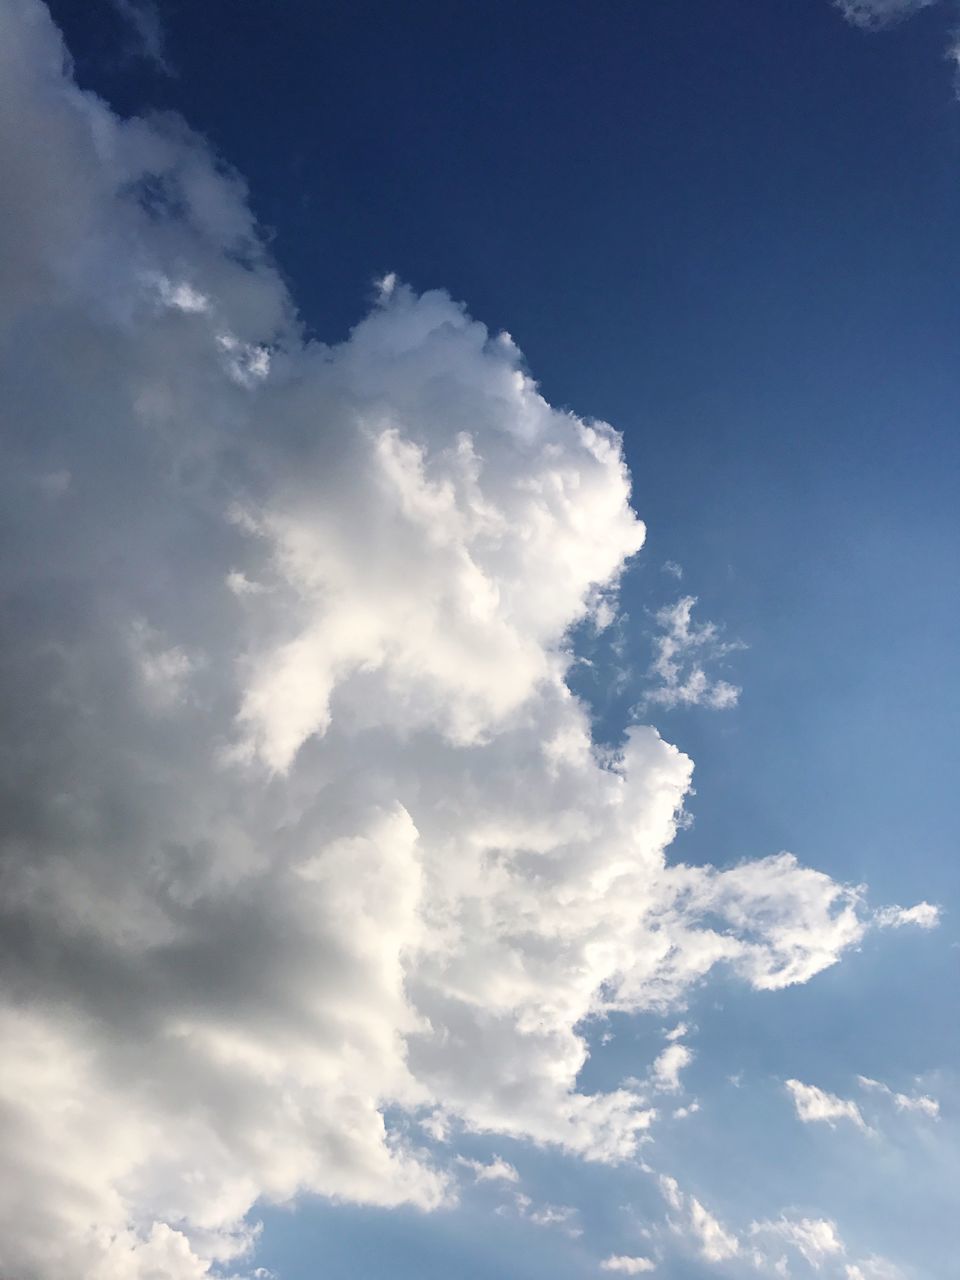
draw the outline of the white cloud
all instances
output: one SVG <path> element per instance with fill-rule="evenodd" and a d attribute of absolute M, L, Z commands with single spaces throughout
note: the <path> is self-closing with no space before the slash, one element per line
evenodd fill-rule
<path fill-rule="evenodd" d="M 574 1238 L 578 1237 L 583 1233 L 580 1228 L 572 1224 L 572 1219 L 576 1218 L 576 1210 L 570 1206 L 560 1206 L 546 1205 L 541 1208 L 528 1213 L 529 1220 L 537 1225 L 546 1227 L 555 1226 L 561 1227 L 565 1233 Z"/>
<path fill-rule="evenodd" d="M 848 1120 L 865 1133 L 871 1132 L 856 1103 L 794 1079 L 790 1079 L 785 1082 L 794 1103 L 798 1117 L 805 1123 L 823 1122 L 834 1128 L 836 1120 Z"/>
<path fill-rule="evenodd" d="M 700 1104 L 695 1101 L 687 1106 L 676 1108 L 672 1113 L 673 1119 L 685 1119 L 694 1114 L 700 1111 Z"/>
<path fill-rule="evenodd" d="M 211 307 L 210 299 L 187 281 L 174 281 L 160 271 L 148 272 L 143 275 L 143 284 L 155 292 L 158 302 L 164 307 L 189 314 L 200 314 L 210 311 Z"/>
<path fill-rule="evenodd" d="M 513 1197 L 513 1206 L 518 1215 L 525 1220 L 537 1226 L 547 1228 L 558 1228 L 563 1234 L 572 1239 L 576 1239 L 583 1235 L 582 1228 L 576 1224 L 577 1210 L 571 1206 L 546 1204 L 537 1208 L 529 1196 L 521 1192 L 514 1192 Z M 507 1205 L 502 1205 L 495 1211 L 501 1215 L 507 1211 Z"/>
<path fill-rule="evenodd" d="M 711 1262 L 720 1262 L 737 1255 L 740 1250 L 740 1243 L 736 1235 L 728 1230 L 721 1222 L 708 1211 L 696 1197 L 684 1193 L 675 1179 L 667 1175 L 660 1175 L 659 1182 L 661 1191 L 670 1208 L 681 1217 L 673 1225 L 677 1233 L 691 1237 L 702 1257 Z"/>
<path fill-rule="evenodd" d="M 670 1207 L 677 1212 L 683 1210 L 685 1198 L 679 1187 L 677 1180 L 668 1175 L 660 1175 L 658 1180 L 662 1194 Z"/>
<path fill-rule="evenodd" d="M 518 1183 L 519 1175 L 515 1167 L 497 1155 L 488 1163 L 470 1159 L 461 1156 L 456 1158 L 458 1163 L 473 1170 L 476 1183 L 487 1182 L 497 1182 Z"/>
<path fill-rule="evenodd" d="M 422 1130 L 435 1141 L 439 1143 L 447 1143 L 450 1138 L 450 1121 L 441 1111 L 433 1111 L 426 1116 L 420 1118 L 418 1122 Z"/>
<path fill-rule="evenodd" d="M 681 565 L 675 561 L 667 559 L 661 567 L 663 572 L 679 580 L 683 578 L 683 569 Z"/>
<path fill-rule="evenodd" d="M 780 1243 L 785 1243 L 795 1250 L 815 1269 L 819 1269 L 825 1259 L 844 1253 L 844 1247 L 835 1223 L 826 1219 L 796 1218 L 783 1215 L 775 1221 L 754 1222 L 750 1228 L 751 1235 L 773 1237 Z"/>
<path fill-rule="evenodd" d="M 653 1064 L 651 1072 L 651 1082 L 656 1090 L 664 1092 L 677 1092 L 680 1088 L 680 1073 L 693 1060 L 693 1053 L 686 1045 L 674 1041 L 657 1057 Z"/>
<path fill-rule="evenodd" d="M 645 694 L 644 702 L 670 708 L 699 705 L 718 710 L 736 706 L 741 689 L 724 680 L 712 679 L 705 670 L 705 664 L 720 660 L 728 654 L 744 647 L 740 642 L 723 642 L 716 624 L 710 622 L 699 624 L 692 622 L 691 615 L 697 598 L 685 595 L 672 605 L 661 608 L 655 615 L 661 632 L 654 639 L 655 658 L 648 673 L 658 681 Z"/>
<path fill-rule="evenodd" d="M 782 854 L 722 871 L 667 862 L 693 765 L 651 728 L 634 726 L 616 755 L 596 748 L 587 710 L 566 688 L 571 630 L 609 597 L 645 530 L 632 510 L 619 436 L 546 403 L 511 340 L 491 336 L 443 292 L 416 295 L 394 279 L 346 341 L 331 348 L 304 339 L 290 298 L 265 252 L 242 185 L 182 123 L 120 119 L 66 78 L 60 38 L 37 0 L 0 0 L 0 146 L 5 196 L 0 214 L 0 379 L 14 436 L 0 469 L 4 514 L 19 536 L 0 564 L 9 610 L 0 701 L 10 745 L 1 758 L 0 1035 L 17 1049 L 0 1062 L 0 1179 L 13 1190 L 0 1207 L 0 1272 L 44 1280 L 80 1274 L 93 1280 L 195 1280 L 239 1261 L 254 1239 L 250 1208 L 308 1192 L 354 1202 L 435 1208 L 456 1196 L 453 1156 L 426 1153 L 391 1116 L 413 1117 L 439 1141 L 463 1130 L 511 1135 L 607 1162 L 631 1157 L 654 1118 L 639 1092 L 579 1093 L 587 1019 L 614 1010 L 667 1012 L 720 963 L 757 990 L 804 982 L 838 959 L 871 925 L 860 894 Z M 685 1210 L 701 1247 L 723 1253 L 724 1230 L 692 1199 Z M 39 501 L 37 476 L 69 475 L 59 501 Z"/>
<path fill-rule="evenodd" d="M 600 1269 L 605 1271 L 628 1275 L 636 1275 L 648 1273 L 656 1269 L 656 1263 L 648 1258 L 640 1256 L 612 1255 L 600 1262 Z"/>
<path fill-rule="evenodd" d="M 940 907 L 924 901 L 909 908 L 897 906 L 889 906 L 877 912 L 876 917 L 877 924 L 883 927 L 899 928 L 906 926 L 914 926 L 927 930 L 938 927 L 940 920 Z"/>
<path fill-rule="evenodd" d="M 736 1255 L 740 1247 L 737 1237 L 726 1229 L 715 1217 L 708 1212 L 696 1198 L 690 1197 L 690 1223 L 693 1233 L 700 1241 L 700 1252 L 705 1259 L 712 1262 L 719 1262 Z"/>
<path fill-rule="evenodd" d="M 895 1106 L 899 1111 L 918 1113 L 933 1119 L 939 1118 L 940 1109 L 939 1102 L 934 1098 L 928 1095 L 918 1094 L 909 1095 L 895 1091 L 882 1082 L 861 1075 L 857 1077 L 858 1082 L 863 1089 L 880 1093 L 892 1099 Z"/>
<path fill-rule="evenodd" d="M 902 1270 L 888 1259 L 875 1255 L 870 1256 L 855 1263 L 846 1265 L 844 1273 L 847 1280 L 904 1280 L 904 1274 Z"/>

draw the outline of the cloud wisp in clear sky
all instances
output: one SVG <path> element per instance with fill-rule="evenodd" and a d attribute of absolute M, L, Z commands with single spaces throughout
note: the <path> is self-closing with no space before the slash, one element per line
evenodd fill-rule
<path fill-rule="evenodd" d="M 37 0 L 2 0 L 0 145 L 7 196 L 0 217 L 0 371 L 5 389 L 4 506 L 13 537 L 4 550 L 4 812 L 0 1022 L 9 1053 L 0 1067 L 3 1118 L 0 1270 L 30 1280 L 198 1280 L 216 1267 L 242 1268 L 255 1237 L 250 1210 L 309 1192 L 356 1203 L 438 1209 L 458 1196 L 457 1134 L 497 1133 L 609 1164 L 632 1157 L 657 1120 L 644 1087 L 581 1091 L 585 1020 L 618 1011 L 669 1010 L 718 965 L 759 991 L 808 981 L 856 945 L 871 925 L 927 922 L 871 912 L 863 894 L 781 853 L 726 869 L 670 863 L 666 856 L 690 786 L 692 762 L 650 727 L 634 726 L 615 755 L 594 745 L 587 709 L 567 689 L 571 629 L 609 598 L 643 539 L 617 432 L 547 404 L 507 335 L 491 335 L 442 291 L 419 295 L 394 280 L 343 344 L 307 342 L 249 209 L 243 184 L 179 120 L 122 120 L 70 81 L 59 36 Z M 668 1199 L 708 1260 L 734 1257 L 740 1243 L 698 1200 L 667 1181 Z M 691 1052 L 676 1042 L 659 1058 L 659 1087 L 673 1091 Z M 389 1120 L 397 1111 L 450 1138 L 449 1156 Z M 705 645 L 683 600 L 667 628 L 676 643 Z M 569 1207 L 545 1206 L 528 1219 L 577 1234 Z M 597 1267 L 638 1275 L 645 1258 L 598 1254 Z M 478 1181 L 514 1181 L 512 1164 L 468 1164 Z M 659 674 L 679 691 L 675 649 Z"/>
<path fill-rule="evenodd" d="M 936 6 L 941 8 L 942 0 L 834 0 L 835 6 L 847 21 L 854 26 L 870 32 L 886 31 L 922 11 Z M 958 76 L 960 76 L 960 36 L 955 29 L 947 39 L 946 54 L 947 60 L 953 63 Z M 955 77 L 955 90 L 960 97 L 960 78 Z M 956 19 L 956 4 L 948 6 Z"/>
<path fill-rule="evenodd" d="M 836 6 L 847 20 L 854 25 L 870 30 L 876 30 L 893 25 L 930 6 L 939 2 L 939 0 L 835 0 Z"/>

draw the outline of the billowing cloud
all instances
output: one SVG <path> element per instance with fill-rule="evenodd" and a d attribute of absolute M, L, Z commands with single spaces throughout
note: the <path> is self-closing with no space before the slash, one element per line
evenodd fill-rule
<path fill-rule="evenodd" d="M 3 716 L 0 941 L 0 1182 L 0 1271 L 23 1280 L 192 1280 L 240 1263 L 254 1237 L 250 1209 L 307 1191 L 348 1201 L 434 1208 L 456 1197 L 455 1153 L 432 1155 L 411 1133 L 499 1132 L 607 1162 L 630 1157 L 654 1116 L 635 1089 L 580 1093 L 585 1019 L 616 1010 L 668 1010 L 719 963 L 758 990 L 805 982 L 857 943 L 872 921 L 859 893 L 783 854 L 724 870 L 667 864 L 693 765 L 651 727 L 634 726 L 614 754 L 592 742 L 588 711 L 567 689 L 571 628 L 602 606 L 643 540 L 617 433 L 547 404 L 508 337 L 491 335 L 442 291 L 418 296 L 394 279 L 346 341 L 334 348 L 307 341 L 247 205 L 244 187 L 180 121 L 121 119 L 70 81 L 59 36 L 39 0 L 0 0 L 0 146 L 6 194 L 0 214 L 0 378 L 3 384 Z M 694 1199 L 684 1209 L 705 1256 L 727 1257 L 736 1244 Z"/>

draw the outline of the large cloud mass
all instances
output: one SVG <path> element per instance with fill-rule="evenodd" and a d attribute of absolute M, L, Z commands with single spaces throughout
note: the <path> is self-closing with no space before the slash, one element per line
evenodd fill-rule
<path fill-rule="evenodd" d="M 0 934 L 0 1274 L 7 1280 L 196 1278 L 245 1251 L 250 1207 L 308 1190 L 355 1201 L 435 1207 L 454 1197 L 453 1163 L 430 1155 L 383 1116 L 441 1114 L 451 1126 L 513 1134 L 607 1161 L 629 1156 L 653 1114 L 636 1091 L 585 1096 L 575 1086 L 587 1050 L 579 1026 L 604 1010 L 666 1007 L 720 960 L 761 989 L 805 980 L 834 960 L 866 927 L 858 895 L 783 855 L 723 872 L 665 864 L 692 764 L 650 728 L 634 727 L 616 758 L 593 746 L 586 710 L 566 689 L 569 627 L 608 606 L 624 563 L 643 542 L 616 433 L 546 404 L 507 335 L 492 337 L 443 293 L 416 295 L 388 279 L 372 312 L 338 348 L 304 341 L 287 293 L 264 252 L 241 185 L 178 120 L 121 120 L 70 81 L 59 36 L 36 0 L 0 0 L 0 148 L 5 195 L 0 220 L 0 380 L 3 386 L 2 915 Z"/>

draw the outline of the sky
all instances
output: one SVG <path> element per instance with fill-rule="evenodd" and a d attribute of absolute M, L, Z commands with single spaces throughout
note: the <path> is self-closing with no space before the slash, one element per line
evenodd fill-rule
<path fill-rule="evenodd" d="M 648 1274 L 672 1280 L 945 1280 L 955 1274 L 960 1154 L 956 793 L 958 711 L 958 269 L 960 122 L 956 8 L 945 0 L 706 0 L 445 4 L 100 0 L 0 0 L 0 489 L 0 720 L 0 1280 L 566 1280 Z"/>

